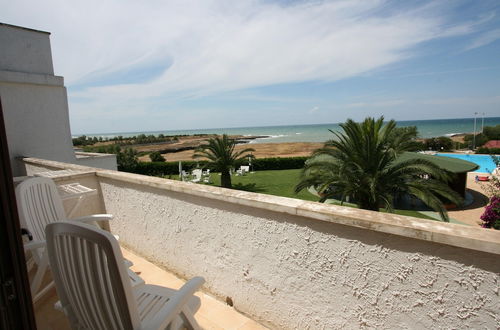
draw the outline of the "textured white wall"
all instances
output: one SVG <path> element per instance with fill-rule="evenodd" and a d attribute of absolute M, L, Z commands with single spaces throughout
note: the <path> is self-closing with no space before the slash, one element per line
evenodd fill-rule
<path fill-rule="evenodd" d="M 50 42 L 49 38 L 50 34 L 46 32 L 36 31 L 32 30 L 0 23 L 0 69 L 10 71 L 54 75 Z"/>
<path fill-rule="evenodd" d="M 500 318 L 499 279 L 500 267 L 498 255 L 328 222 L 252 207 L 250 202 L 237 196 L 245 193 L 234 191 L 232 202 L 213 199 L 212 192 L 207 192 L 207 198 L 131 182 L 127 183 L 131 176 L 126 174 L 102 176 L 98 173 L 106 211 L 115 215 L 110 230 L 120 236 L 120 242 L 158 264 L 187 277 L 201 275 L 207 279 L 206 289 L 222 298 L 231 297 L 237 309 L 272 327 L 295 329 L 392 328 L 404 329 L 455 328 L 498 328 Z M 192 185 L 194 193 L 200 195 L 204 188 Z M 186 184 L 178 184 L 178 189 L 188 191 Z M 225 195 L 227 191 L 220 189 L 216 194 Z M 450 226 L 450 232 L 463 226 Z M 276 204 L 276 211 L 285 206 Z M 430 233 L 422 232 L 422 238 Z M 262 200 L 273 197 L 261 196 Z"/>

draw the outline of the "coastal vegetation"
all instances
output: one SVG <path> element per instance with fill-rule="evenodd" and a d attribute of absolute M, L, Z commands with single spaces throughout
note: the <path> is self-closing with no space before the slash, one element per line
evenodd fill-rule
<path fill-rule="evenodd" d="M 391 212 L 394 208 L 394 201 L 406 195 L 414 196 L 439 213 L 444 221 L 448 219 L 447 213 L 443 201 L 449 201 L 459 206 L 462 201 L 461 197 L 446 184 L 451 178 L 451 174 L 445 171 L 433 163 L 423 159 L 408 159 L 398 162 L 398 156 L 412 148 L 412 136 L 411 132 L 395 134 L 396 123 L 392 120 L 384 124 L 383 117 L 378 119 L 366 118 L 361 124 L 350 120 L 340 125 L 344 132 L 333 132 L 335 139 L 326 142 L 324 147 L 315 151 L 311 159 L 307 161 L 302 173 L 300 181 L 296 187 L 296 193 L 313 186 L 321 197 L 321 202 L 330 199 L 338 199 L 342 203 L 349 199 L 361 208 L 376 211 L 382 207 Z"/>
<path fill-rule="evenodd" d="M 237 141 L 228 137 L 228 135 L 224 134 L 220 137 L 210 138 L 207 143 L 199 146 L 196 150 L 192 158 L 206 158 L 209 162 L 214 170 L 221 173 L 221 186 L 225 188 L 232 188 L 230 171 L 240 162 L 244 159 L 250 156 L 251 158 L 250 152 L 254 151 L 254 148 L 246 148 L 239 151 L 235 151 L 235 146 L 237 145 Z"/>
<path fill-rule="evenodd" d="M 178 141 L 180 135 L 169 136 L 165 136 L 164 134 L 155 135 L 151 134 L 147 135 L 143 134 L 138 134 L 140 135 L 127 137 L 122 136 L 108 137 L 88 137 L 85 135 L 80 136 L 72 139 L 74 146 L 91 146 L 100 143 L 112 142 L 115 144 L 122 146 L 128 145 L 145 144 L 156 143 L 169 142 L 173 142 Z"/>

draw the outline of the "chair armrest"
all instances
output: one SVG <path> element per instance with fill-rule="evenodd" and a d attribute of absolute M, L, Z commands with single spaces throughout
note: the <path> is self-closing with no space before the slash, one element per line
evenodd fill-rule
<path fill-rule="evenodd" d="M 109 221 L 113 219 L 113 215 L 109 214 L 95 214 L 93 215 L 83 216 L 81 217 L 70 219 L 72 221 L 86 222 L 99 221 Z"/>
<path fill-rule="evenodd" d="M 25 251 L 30 250 L 32 250 L 44 247 L 46 246 L 46 242 L 44 241 L 31 241 L 29 242 L 24 244 L 23 246 L 25 250 Z"/>
<path fill-rule="evenodd" d="M 205 281 L 203 277 L 194 277 L 182 286 L 180 290 L 173 296 L 169 300 L 156 314 L 144 328 L 159 329 L 166 329 L 169 324 L 179 315 L 188 302 L 193 296 L 196 291 L 203 285 Z"/>

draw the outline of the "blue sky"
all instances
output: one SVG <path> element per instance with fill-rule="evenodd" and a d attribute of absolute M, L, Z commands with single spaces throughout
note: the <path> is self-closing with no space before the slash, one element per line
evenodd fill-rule
<path fill-rule="evenodd" d="M 384 1 L 380 0 L 316 1 L 263 1 L 251 0 L 229 1 L 173 1 L 89 0 L 84 2 L 1 0 L 0 21 L 51 32 L 52 52 L 56 74 L 64 76 L 68 92 L 72 134 L 300 124 L 335 123 L 350 118 L 360 120 L 367 116 L 381 116 L 401 120 L 473 117 L 474 111 L 500 117 L 500 2 L 495 0 Z"/>

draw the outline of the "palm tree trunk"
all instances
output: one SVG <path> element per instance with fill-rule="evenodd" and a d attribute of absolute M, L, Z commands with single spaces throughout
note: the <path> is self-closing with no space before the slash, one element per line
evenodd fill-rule
<path fill-rule="evenodd" d="M 224 170 L 222 171 L 221 172 L 221 187 L 228 188 L 232 188 L 231 178 L 229 170 Z"/>

